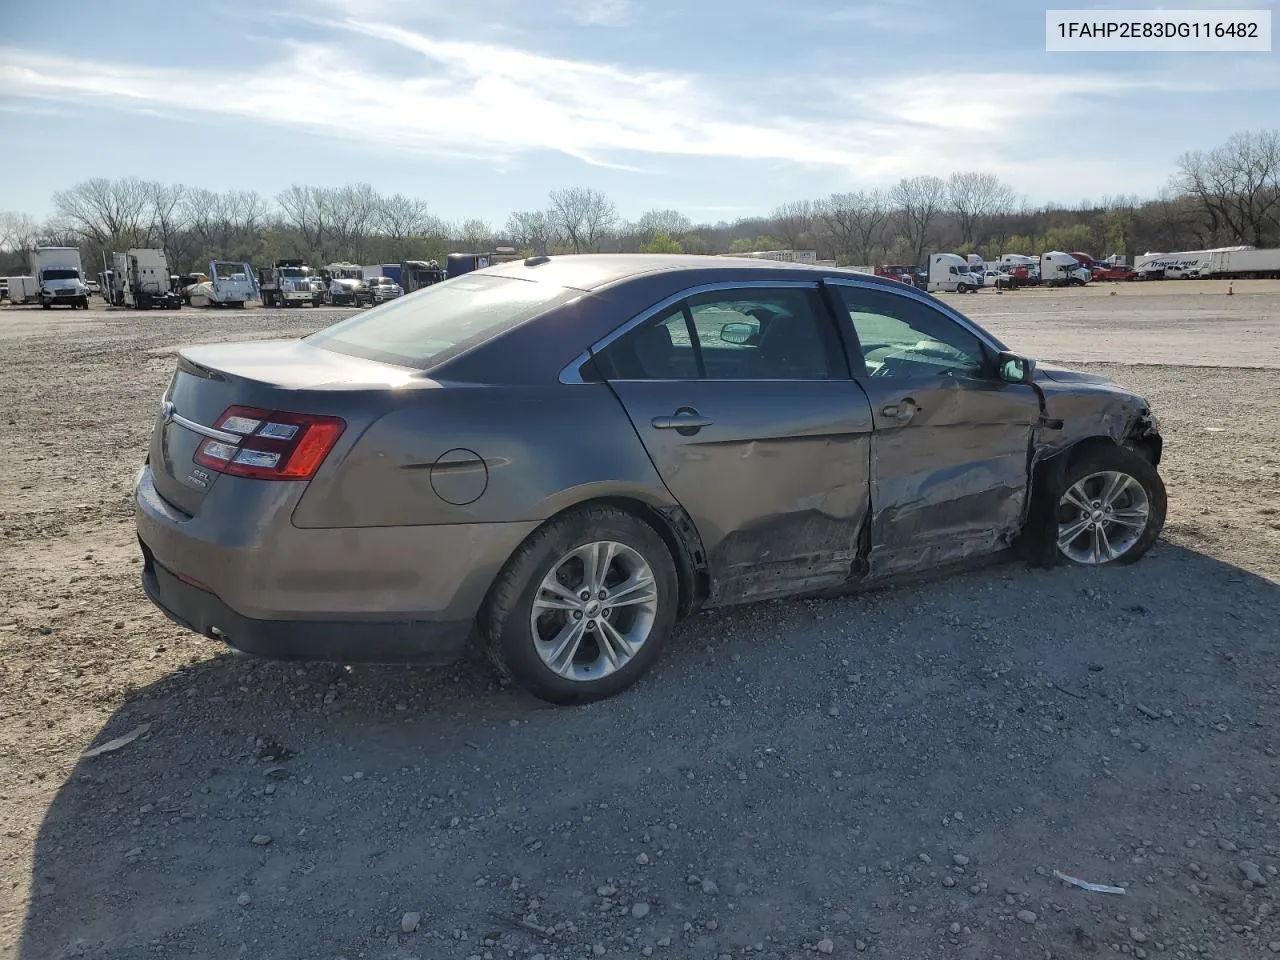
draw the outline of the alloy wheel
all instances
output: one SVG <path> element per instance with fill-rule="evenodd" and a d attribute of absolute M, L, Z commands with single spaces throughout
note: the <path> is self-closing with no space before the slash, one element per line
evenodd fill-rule
<path fill-rule="evenodd" d="M 658 611 L 657 587 L 652 567 L 635 549 L 614 541 L 598 541 L 578 546 L 557 560 L 538 587 L 531 609 L 531 630 L 537 655 L 549 669 L 567 679 L 585 683 L 613 674 L 632 660 L 649 637 Z"/>
<path fill-rule="evenodd" d="M 1147 494 L 1141 483 L 1129 474 L 1118 471 L 1100 471 L 1080 479 L 1065 492 L 1059 503 L 1057 543 L 1061 553 L 1076 563 L 1087 565 L 1100 565 L 1114 561 L 1128 553 L 1140 540 L 1149 522 L 1150 506 Z"/>

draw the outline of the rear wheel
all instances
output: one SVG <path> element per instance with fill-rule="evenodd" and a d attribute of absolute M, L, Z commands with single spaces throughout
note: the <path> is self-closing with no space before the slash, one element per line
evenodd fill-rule
<path fill-rule="evenodd" d="M 558 704 L 584 703 L 612 696 L 634 683 L 653 663 L 674 627 L 678 597 L 676 571 L 667 545 L 652 527 L 627 512 L 598 504 L 573 510 L 547 523 L 516 551 L 493 586 L 477 623 L 487 654 L 500 673 L 539 698 Z"/>
<path fill-rule="evenodd" d="M 1099 447 L 1084 455 L 1066 471 L 1057 501 L 1055 531 L 1058 555 L 1067 562 L 1084 566 L 1097 566 L 1133 563 L 1142 557 L 1156 541 L 1164 525 L 1167 505 L 1165 488 L 1156 468 L 1138 453 L 1122 447 Z"/>

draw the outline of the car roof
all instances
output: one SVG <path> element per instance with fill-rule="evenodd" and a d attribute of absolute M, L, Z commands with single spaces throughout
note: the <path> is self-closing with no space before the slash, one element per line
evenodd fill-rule
<path fill-rule="evenodd" d="M 690 282 L 696 282 L 695 273 L 715 273 L 718 279 L 819 279 L 824 276 L 847 275 L 893 287 L 899 282 L 843 268 L 744 257 L 674 254 L 586 254 L 530 258 L 495 265 L 476 272 L 484 274 L 531 280 L 584 291 L 594 291 L 629 279 L 660 273 L 690 275 Z"/>

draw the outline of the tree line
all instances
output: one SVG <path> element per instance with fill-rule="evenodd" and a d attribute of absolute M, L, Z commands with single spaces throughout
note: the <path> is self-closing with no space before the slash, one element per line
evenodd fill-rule
<path fill-rule="evenodd" d="M 102 263 L 102 253 L 136 247 L 162 248 L 175 272 L 197 269 L 214 257 L 263 264 L 282 257 L 301 257 L 316 266 L 335 261 L 366 263 L 442 258 L 453 251 L 482 252 L 505 244 L 527 253 L 634 252 L 739 253 L 765 249 L 810 249 L 841 264 L 920 263 L 932 251 L 978 252 L 991 260 L 1005 252 L 1036 254 L 1048 249 L 1083 250 L 1101 256 L 1243 244 L 1280 246 L 1280 130 L 1239 133 L 1216 148 L 1182 154 L 1166 186 L 1153 198 L 1114 196 L 1073 206 L 1031 206 L 995 174 L 978 171 L 908 177 L 887 188 L 834 193 L 824 198 L 786 202 L 764 216 L 699 225 L 676 209 L 655 209 L 627 222 L 607 194 L 582 186 L 552 190 L 541 208 L 513 212 L 500 226 L 478 218 L 449 223 L 434 214 L 424 198 L 382 194 L 366 182 L 335 187 L 294 185 L 270 198 L 252 190 L 217 191 L 135 178 L 94 178 L 53 194 L 53 216 L 41 222 L 21 212 L 0 212 L 0 270 L 7 275 L 25 270 L 25 251 L 40 244 L 80 246 L 90 264 Z"/>

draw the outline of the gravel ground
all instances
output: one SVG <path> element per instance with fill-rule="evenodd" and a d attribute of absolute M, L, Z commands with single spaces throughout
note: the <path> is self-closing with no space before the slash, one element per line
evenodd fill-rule
<path fill-rule="evenodd" d="M 445 671 L 276 664 L 240 658 L 170 625 L 142 597 L 128 492 L 178 343 L 303 334 L 341 312 L 259 310 L 146 315 L 0 310 L 0 877 L 0 957 L 461 958 L 719 957 L 1040 958 L 1109 954 L 1236 959 L 1280 956 L 1280 741 L 1280 441 L 1280 284 L 1216 295 L 1162 283 L 1147 290 L 991 293 L 952 300 L 1022 350 L 1053 360 L 1127 359 L 1137 364 L 1094 367 L 1150 396 L 1166 431 L 1167 535 L 1140 565 L 1098 572 L 1001 566 L 852 599 L 778 602 L 702 615 L 685 624 L 653 674 L 616 700 L 572 710 L 550 708 L 498 687 L 487 670 L 470 662 Z M 1123 896 L 1066 887 L 1053 872 L 1126 888 Z M 122 748 L 87 759 L 83 750 L 142 731 Z"/>

